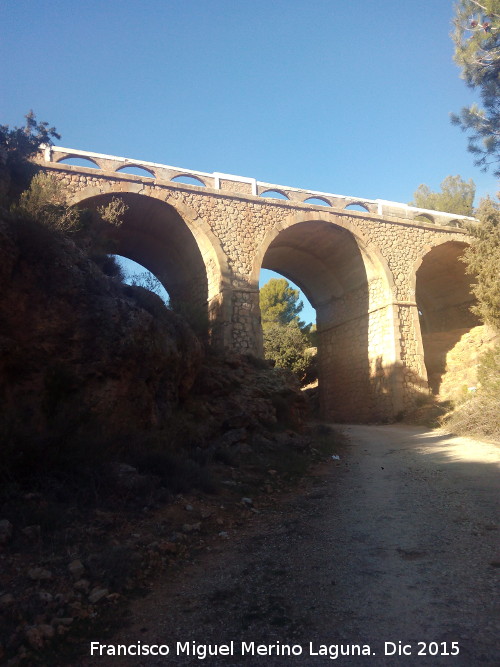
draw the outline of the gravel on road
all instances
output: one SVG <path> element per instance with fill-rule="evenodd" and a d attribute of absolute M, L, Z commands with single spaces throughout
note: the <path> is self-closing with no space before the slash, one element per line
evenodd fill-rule
<path fill-rule="evenodd" d="M 165 665 L 254 666 L 309 665 L 455 667 L 500 666 L 500 609 L 500 523 L 498 513 L 500 453 L 498 446 L 410 426 L 352 426 L 344 427 L 350 442 L 333 458 L 315 470 L 300 489 L 257 517 L 247 529 L 230 535 L 183 569 L 175 581 L 158 581 L 152 594 L 133 604 L 132 624 L 106 643 L 100 657 L 98 646 L 81 665 Z M 105 657 L 109 644 L 131 646 L 133 651 L 144 651 L 146 647 L 161 645 L 164 656 Z"/>

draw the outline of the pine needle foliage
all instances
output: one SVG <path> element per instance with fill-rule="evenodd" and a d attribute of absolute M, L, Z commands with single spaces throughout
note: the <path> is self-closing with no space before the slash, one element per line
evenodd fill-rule
<path fill-rule="evenodd" d="M 463 108 L 460 113 L 451 115 L 452 122 L 469 134 L 468 149 L 476 158 L 474 163 L 485 171 L 493 165 L 495 175 L 500 177 L 500 0 L 461 0 L 455 5 L 454 29 L 452 36 L 455 46 L 454 60 L 462 71 L 461 75 L 469 87 L 479 91 L 482 103 L 482 108 L 475 104 Z"/>
<path fill-rule="evenodd" d="M 272 278 L 260 289 L 260 305 L 262 322 L 263 326 L 274 323 L 277 324 L 286 325 L 294 321 L 299 323 L 298 315 L 303 308 L 303 302 L 299 300 L 299 291 L 292 288 L 286 279 L 282 278 L 278 279 Z"/>

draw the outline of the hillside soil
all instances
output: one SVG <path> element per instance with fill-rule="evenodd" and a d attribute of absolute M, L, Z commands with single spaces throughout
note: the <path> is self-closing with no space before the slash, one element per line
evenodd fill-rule
<path fill-rule="evenodd" d="M 323 665 L 334 659 L 347 666 L 443 666 L 500 665 L 498 639 L 500 632 L 498 581 L 500 570 L 498 499 L 499 447 L 412 426 L 346 426 L 350 441 L 337 450 L 339 457 L 319 466 L 298 491 L 254 515 L 251 521 L 214 539 L 171 579 L 157 582 L 148 596 L 133 603 L 130 624 L 112 638 L 95 636 L 93 640 L 107 644 L 159 644 L 169 646 L 169 657 L 90 657 L 90 641 L 80 665 L 253 665 Z M 234 656 L 197 657 L 196 646 L 227 644 L 234 642 Z M 266 645 L 267 654 L 241 656 L 241 641 Z M 283 644 L 299 645 L 302 654 L 292 657 L 276 655 Z M 370 655 L 355 656 L 351 645 L 369 646 Z M 188 643 L 191 653 L 177 652 L 177 642 Z"/>
<path fill-rule="evenodd" d="M 99 630 L 118 626 L 130 598 L 138 595 L 162 575 L 169 576 L 214 536 L 220 541 L 227 539 L 234 526 L 250 524 L 259 512 L 254 503 L 269 504 L 317 460 L 323 460 L 330 439 L 306 425 L 308 403 L 295 376 L 251 355 L 219 355 L 208 349 L 186 320 L 165 306 L 159 297 L 143 288 L 121 284 L 106 256 L 93 253 L 85 240 L 54 230 L 47 222 L 6 214 L 0 217 L 0 282 L 10 287 L 0 294 L 0 660 L 10 666 L 72 663 L 73 644 Z"/>

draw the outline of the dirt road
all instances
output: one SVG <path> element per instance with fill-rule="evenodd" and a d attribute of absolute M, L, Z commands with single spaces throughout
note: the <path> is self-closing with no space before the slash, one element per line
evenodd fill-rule
<path fill-rule="evenodd" d="M 177 582 L 158 585 L 152 596 L 135 604 L 133 624 L 111 643 L 163 646 L 164 657 L 103 658 L 97 649 L 87 665 L 263 665 L 322 665 L 335 664 L 350 666 L 451 666 L 500 665 L 500 601 L 498 582 L 500 571 L 500 533 L 498 513 L 500 450 L 493 445 L 455 438 L 414 427 L 396 425 L 390 426 L 346 426 L 351 443 L 315 475 L 300 493 L 283 502 L 277 509 L 262 513 L 246 534 L 234 534 L 187 569 Z M 219 655 L 202 658 L 208 644 Z"/>

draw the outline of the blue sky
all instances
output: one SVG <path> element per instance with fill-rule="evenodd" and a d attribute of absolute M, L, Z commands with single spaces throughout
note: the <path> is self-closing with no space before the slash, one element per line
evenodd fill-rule
<path fill-rule="evenodd" d="M 21 125 L 29 108 L 60 131 L 62 146 L 147 160 L 208 172 L 217 171 L 251 177 L 268 182 L 340 194 L 408 202 L 421 182 L 436 190 L 447 175 L 456 174 L 476 182 L 479 196 L 498 191 L 497 180 L 475 168 L 463 134 L 449 122 L 449 114 L 476 99 L 474 93 L 465 86 L 452 59 L 451 25 L 453 2 L 446 0 L 355 0 L 340 2 L 336 0 L 215 0 L 211 2 L 172 0 L 84 0 L 2 0 L 0 10 L 0 124 Z"/>

